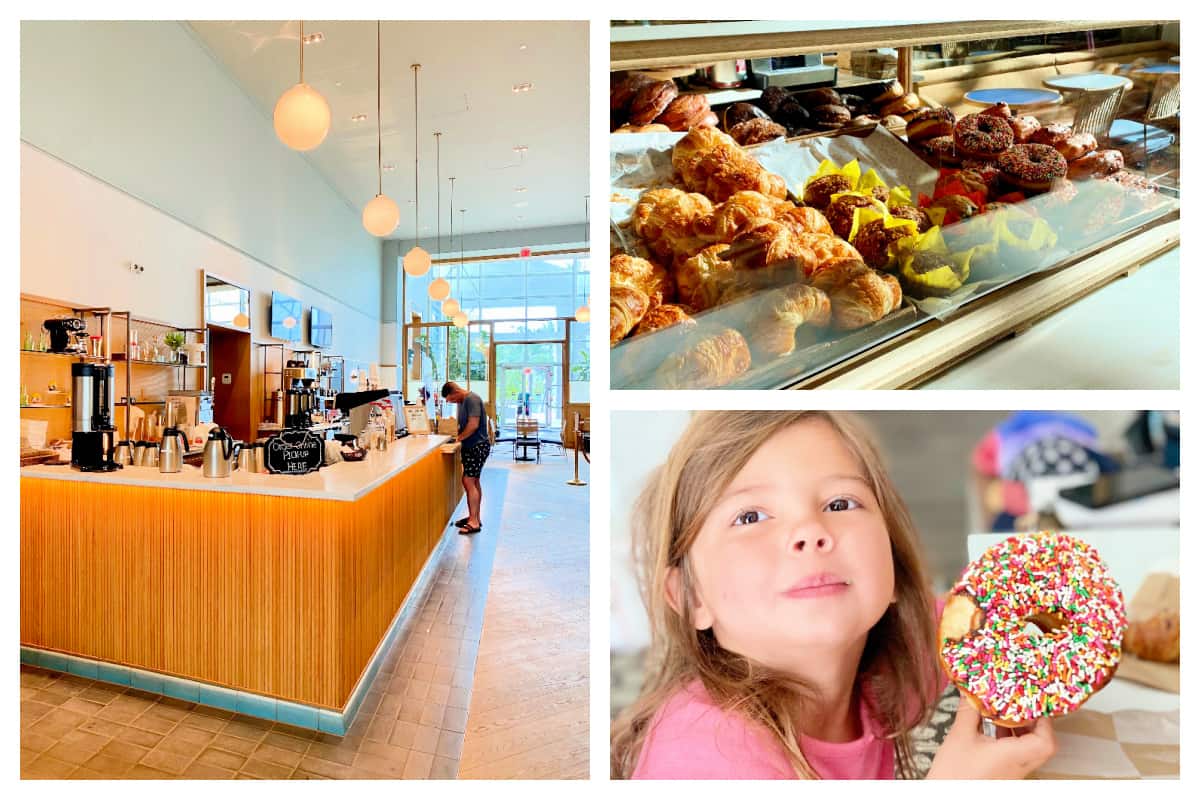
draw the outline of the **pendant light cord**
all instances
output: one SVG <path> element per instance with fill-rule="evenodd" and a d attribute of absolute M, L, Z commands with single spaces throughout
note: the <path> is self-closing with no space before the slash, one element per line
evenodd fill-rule
<path fill-rule="evenodd" d="M 412 64 L 414 80 L 414 190 L 415 214 L 415 235 L 414 239 L 416 246 L 419 246 L 420 238 L 419 211 L 419 155 L 418 132 L 419 128 L 418 119 L 418 74 L 421 64 Z"/>
<path fill-rule="evenodd" d="M 304 84 L 304 48 L 303 19 L 299 23 L 300 29 L 299 37 L 300 55 L 300 78 L 299 83 Z"/>
<path fill-rule="evenodd" d="M 377 20 L 377 164 L 378 186 L 378 194 L 382 196 L 382 158 L 381 154 L 382 150 L 381 139 L 381 21 Z"/>
<path fill-rule="evenodd" d="M 449 216 L 450 226 L 451 246 L 453 243 L 453 217 L 454 195 L 455 177 L 449 177 L 451 190 L 450 199 L 451 212 Z M 451 270 L 453 265 L 451 264 Z"/>
<path fill-rule="evenodd" d="M 437 250 L 439 261 L 441 256 L 440 209 L 440 142 L 441 132 L 435 132 L 436 154 L 436 183 L 437 187 L 436 196 L 436 202 L 438 207 L 435 213 L 437 229 Z"/>

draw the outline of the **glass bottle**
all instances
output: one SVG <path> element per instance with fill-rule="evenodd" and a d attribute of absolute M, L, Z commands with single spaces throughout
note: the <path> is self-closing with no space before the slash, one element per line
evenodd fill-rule
<path fill-rule="evenodd" d="M 29 397 L 27 387 L 25 384 L 22 384 L 21 389 L 21 393 L 20 398 L 22 407 L 29 405 Z"/>
<path fill-rule="evenodd" d="M 22 347 L 25 350 L 29 351 L 34 350 L 34 342 L 33 333 L 27 329 L 24 333 Z"/>

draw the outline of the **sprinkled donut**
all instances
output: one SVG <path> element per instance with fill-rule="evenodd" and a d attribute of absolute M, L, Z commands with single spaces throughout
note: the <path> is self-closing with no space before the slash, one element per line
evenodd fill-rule
<path fill-rule="evenodd" d="M 956 148 L 961 156 L 980 159 L 994 159 L 1012 147 L 1014 140 L 1013 130 L 1005 118 L 990 115 L 973 114 L 963 117 L 954 126 L 954 140 Z"/>
<path fill-rule="evenodd" d="M 1042 192 L 1048 190 L 1055 180 L 1066 176 L 1068 169 L 1066 160 L 1054 147 L 1038 144 L 1023 144 L 1014 146 L 998 158 L 996 163 L 1004 177 L 1008 182 L 1024 190 Z"/>
<path fill-rule="evenodd" d="M 1094 548 L 1077 539 L 1054 531 L 1010 537 L 985 551 L 964 573 L 952 590 L 939 625 L 939 651 L 943 669 L 962 694 L 985 717 L 1006 728 L 1026 725 L 1041 717 L 1058 717 L 1075 711 L 1111 679 L 1120 660 L 1122 639 L 1127 624 L 1123 595 Z M 1031 623 L 1040 630 L 1036 634 L 1026 627 Z"/>

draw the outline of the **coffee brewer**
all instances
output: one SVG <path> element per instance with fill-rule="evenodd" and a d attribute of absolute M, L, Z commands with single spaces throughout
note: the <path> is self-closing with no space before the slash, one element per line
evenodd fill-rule
<path fill-rule="evenodd" d="M 113 471 L 122 467 L 114 458 L 116 430 L 112 420 L 114 367 L 110 364 L 97 364 L 77 362 L 71 364 L 72 384 L 72 466 L 82 471 Z"/>
<path fill-rule="evenodd" d="M 88 336 L 86 324 L 83 319 L 72 317 L 49 319 L 44 321 L 43 328 L 50 333 L 50 352 L 63 353 L 84 355 L 88 353 L 86 343 Z"/>
<path fill-rule="evenodd" d="M 304 385 L 304 381 L 296 379 L 286 391 L 286 413 L 284 422 L 285 428 L 309 428 L 312 423 L 311 415 L 316 406 L 316 391 L 314 387 Z"/>

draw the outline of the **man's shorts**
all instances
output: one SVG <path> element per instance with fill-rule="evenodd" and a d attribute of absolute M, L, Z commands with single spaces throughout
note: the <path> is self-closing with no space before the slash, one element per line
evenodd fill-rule
<path fill-rule="evenodd" d="M 461 451 L 464 477 L 479 478 L 485 462 L 490 454 L 491 446 L 489 442 L 485 440 L 470 447 L 464 446 Z"/>

